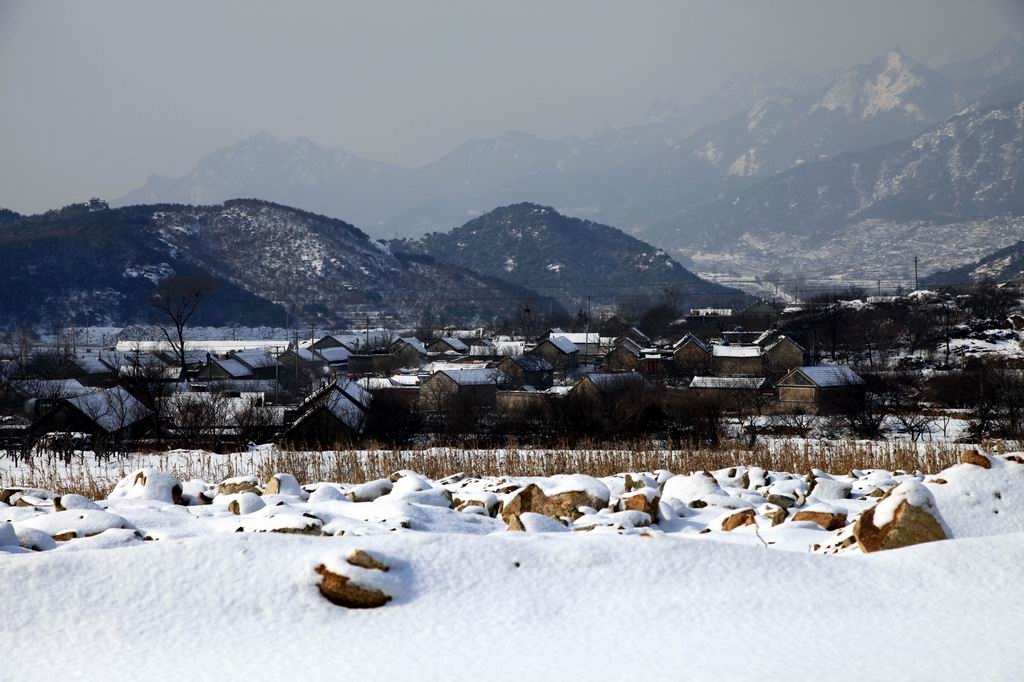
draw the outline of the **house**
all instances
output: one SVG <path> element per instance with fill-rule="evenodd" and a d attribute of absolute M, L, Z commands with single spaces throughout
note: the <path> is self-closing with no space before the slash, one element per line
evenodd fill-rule
<path fill-rule="evenodd" d="M 88 354 L 73 358 L 72 362 L 77 370 L 74 374 L 74 378 L 78 379 L 82 384 L 90 386 L 98 386 L 108 384 L 114 381 L 117 375 L 113 367 L 103 361 L 102 357 L 99 353 L 93 354 Z"/>
<path fill-rule="evenodd" d="M 304 401 L 297 410 L 298 416 L 287 429 L 286 438 L 293 444 L 315 447 L 329 447 L 337 443 L 351 440 L 359 435 L 364 429 L 368 412 L 372 401 L 371 393 L 355 381 L 345 378 L 340 378 L 316 391 Z"/>
<path fill-rule="evenodd" d="M 279 363 L 272 353 L 265 349 L 250 349 L 230 352 L 228 357 L 246 366 L 255 378 L 263 380 L 275 379 L 279 371 Z"/>
<path fill-rule="evenodd" d="M 653 346 L 652 340 L 644 333 L 635 327 L 629 327 L 624 333 L 618 336 L 615 340 L 616 345 L 627 338 L 632 341 L 641 348 Z"/>
<path fill-rule="evenodd" d="M 136 438 L 153 426 L 153 413 L 121 386 L 109 389 L 62 399 L 36 421 L 32 428 L 35 433 L 70 432 L 82 432 L 91 434 L 95 438 Z"/>
<path fill-rule="evenodd" d="M 23 401 L 23 410 L 26 415 L 34 417 L 42 414 L 64 399 L 80 397 L 95 392 L 96 388 L 86 387 L 76 379 L 20 379 L 12 380 L 8 384 L 15 395 Z"/>
<path fill-rule="evenodd" d="M 542 389 L 551 387 L 553 383 L 553 375 L 554 367 L 552 363 L 540 355 L 521 355 L 517 356 L 506 356 L 498 363 L 497 367 L 508 379 L 508 383 L 514 387 L 530 386 L 536 389 Z"/>
<path fill-rule="evenodd" d="M 865 388 L 865 381 L 847 366 L 819 365 L 821 366 L 803 366 L 795 368 L 779 381 L 776 386 L 778 401 L 785 407 L 792 409 L 797 408 L 820 414 L 825 414 L 837 411 L 848 405 L 853 404 L 863 399 Z"/>
<path fill-rule="evenodd" d="M 643 367 L 642 355 L 643 347 L 628 337 L 621 337 L 616 342 L 614 347 L 605 355 L 603 368 L 610 371 L 641 371 Z"/>
<path fill-rule="evenodd" d="M 804 365 L 806 353 L 803 347 L 786 335 L 777 335 L 768 343 L 762 347 L 763 363 L 766 377 L 779 378 L 794 368 Z"/>
<path fill-rule="evenodd" d="M 197 374 L 197 379 L 224 380 L 235 380 L 256 379 L 254 372 L 247 366 L 238 360 L 233 358 L 220 359 L 211 356 L 206 364 Z"/>
<path fill-rule="evenodd" d="M 558 337 L 566 339 L 576 347 L 578 352 L 578 362 L 584 364 L 593 362 L 594 358 L 601 352 L 601 338 L 599 333 L 595 332 L 565 332 L 556 328 L 547 331 L 541 338 L 541 340 L 558 338 Z"/>
<path fill-rule="evenodd" d="M 361 340 L 357 335 L 353 334 L 344 335 L 340 334 L 328 334 L 321 338 L 308 344 L 308 348 L 315 351 L 330 348 L 344 348 L 354 353 L 358 350 Z"/>
<path fill-rule="evenodd" d="M 343 346 L 321 348 L 316 351 L 327 363 L 330 368 L 336 370 L 347 366 L 349 358 L 352 353 L 349 349 Z"/>
<path fill-rule="evenodd" d="M 426 346 L 416 337 L 401 337 L 392 344 L 391 348 L 391 352 L 396 358 L 398 362 L 398 367 L 417 368 L 421 366 L 426 359 L 428 354 Z"/>
<path fill-rule="evenodd" d="M 450 369 L 438 370 L 420 384 L 420 405 L 424 410 L 442 410 L 452 406 L 453 401 L 466 401 L 467 405 L 491 407 L 495 405 L 497 388 L 508 384 L 508 378 L 498 368 L 472 368 L 468 369 Z"/>
<path fill-rule="evenodd" d="M 469 352 L 469 346 L 459 339 L 451 336 L 437 338 L 429 342 L 426 346 L 426 350 L 431 353 L 444 353 L 465 354 Z"/>
<path fill-rule="evenodd" d="M 710 346 L 698 337 L 692 334 L 686 334 L 671 347 L 675 371 L 679 373 L 696 375 L 710 370 L 712 365 L 712 351 Z"/>
<path fill-rule="evenodd" d="M 695 397 L 702 397 L 729 400 L 734 399 L 757 392 L 764 392 L 770 389 L 771 385 L 765 377 L 709 376 L 694 376 L 689 385 L 690 394 Z"/>
<path fill-rule="evenodd" d="M 759 376 L 763 374 L 762 348 L 755 345 L 738 345 L 716 344 L 711 347 L 712 372 L 721 376 Z"/>
<path fill-rule="evenodd" d="M 603 397 L 613 397 L 631 390 L 646 388 L 647 383 L 643 376 L 635 372 L 607 373 L 603 372 L 587 374 L 569 391 L 569 396 L 598 398 Z"/>
<path fill-rule="evenodd" d="M 556 336 L 543 339 L 527 354 L 539 356 L 547 360 L 557 370 L 561 371 L 578 367 L 579 363 L 579 348 L 565 336 Z"/>

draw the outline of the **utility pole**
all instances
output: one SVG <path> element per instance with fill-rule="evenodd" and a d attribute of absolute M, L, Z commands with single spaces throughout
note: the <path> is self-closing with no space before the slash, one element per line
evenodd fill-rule
<path fill-rule="evenodd" d="M 916 255 L 914 258 L 914 272 L 915 290 L 919 290 L 918 269 L 918 258 Z"/>
<path fill-rule="evenodd" d="M 881 291 L 881 282 L 880 277 L 877 281 L 877 293 L 880 298 L 882 294 Z"/>
<path fill-rule="evenodd" d="M 366 351 L 368 354 L 370 346 L 369 335 L 369 330 L 370 318 L 368 314 L 366 316 L 366 320 L 365 339 Z"/>

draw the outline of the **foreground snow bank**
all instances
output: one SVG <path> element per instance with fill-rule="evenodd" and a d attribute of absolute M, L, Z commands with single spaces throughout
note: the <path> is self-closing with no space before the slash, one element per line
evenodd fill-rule
<path fill-rule="evenodd" d="M 1020 672 L 1012 635 L 1024 626 L 1024 591 L 1018 589 L 1019 567 L 1024 560 L 1024 535 L 950 541 L 843 559 L 663 536 L 623 536 L 588 533 L 462 535 L 404 533 L 353 538 L 234 534 L 95 551 L 41 553 L 30 559 L 0 558 L 0 584 L 17 587 L 17 599 L 4 599 L 4 670 L 31 670 L 38 679 L 170 680 L 219 669 L 234 679 L 273 680 L 296 676 L 306 680 L 472 679 L 477 680 L 611 679 L 632 677 L 642 668 L 644 679 L 1014 679 Z M 393 599 L 386 607 L 366 612 L 337 607 L 319 595 L 317 565 L 337 566 L 356 547 L 383 559 L 392 569 L 379 575 Z"/>

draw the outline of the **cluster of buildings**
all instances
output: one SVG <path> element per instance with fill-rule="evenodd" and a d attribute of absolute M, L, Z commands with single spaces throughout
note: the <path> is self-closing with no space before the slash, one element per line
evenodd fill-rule
<path fill-rule="evenodd" d="M 513 411 L 579 393 L 605 393 L 639 385 L 665 387 L 682 399 L 723 398 L 754 393 L 772 404 L 776 410 L 826 411 L 840 399 L 863 390 L 863 381 L 847 367 L 809 366 L 803 346 L 779 331 L 747 332 L 738 329 L 708 340 L 689 333 L 671 342 L 656 342 L 634 327 L 616 337 L 551 329 L 531 340 L 473 334 L 439 334 L 427 339 L 375 331 L 328 335 L 302 341 L 189 341 L 182 355 L 163 342 L 123 342 L 114 347 L 71 356 L 44 377 L 19 371 L 16 360 L 7 360 L 0 386 L 21 405 L 22 425 L 27 433 L 78 432 L 106 437 L 157 432 L 177 439 L 202 428 L 220 439 L 281 438 L 299 442 L 327 442 L 362 433 L 377 404 L 420 413 L 439 413 L 445 409 Z"/>

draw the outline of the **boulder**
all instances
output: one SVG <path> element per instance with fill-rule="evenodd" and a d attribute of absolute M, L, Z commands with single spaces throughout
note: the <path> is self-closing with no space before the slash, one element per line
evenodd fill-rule
<path fill-rule="evenodd" d="M 354 566 L 370 570 L 377 570 L 385 572 L 389 571 L 390 567 L 373 557 L 362 549 L 356 549 L 351 552 L 346 559 L 347 563 Z"/>
<path fill-rule="evenodd" d="M 788 495 L 778 494 L 768 494 L 767 499 L 768 503 L 781 507 L 783 510 L 787 510 L 796 504 L 797 500 L 795 498 Z"/>
<path fill-rule="evenodd" d="M 694 474 L 673 476 L 665 483 L 661 495 L 665 499 L 677 499 L 684 503 L 689 505 L 693 502 L 701 499 L 708 495 L 724 493 L 716 480 L 712 475 L 704 472 Z"/>
<path fill-rule="evenodd" d="M 241 493 L 245 492 L 257 494 L 261 494 L 256 476 L 240 476 L 224 480 L 218 487 L 217 494 L 227 495 Z"/>
<path fill-rule="evenodd" d="M 380 479 L 357 485 L 345 494 L 353 501 L 356 502 L 370 502 L 382 496 L 391 493 L 394 484 L 388 479 Z"/>
<path fill-rule="evenodd" d="M 567 517 L 573 520 L 581 516 L 580 507 L 588 507 L 599 508 L 604 506 L 601 500 L 595 498 L 586 491 L 566 491 L 547 496 L 536 484 L 531 483 L 512 494 L 502 505 L 501 514 L 503 520 L 510 525 L 510 519 L 525 512 L 536 513 L 558 519 Z"/>
<path fill-rule="evenodd" d="M 787 520 L 787 510 L 781 507 L 770 503 L 767 503 L 761 506 L 760 511 L 761 515 L 771 520 L 773 527 L 782 523 Z"/>
<path fill-rule="evenodd" d="M 946 539 L 947 535 L 934 513 L 934 504 L 930 493 L 924 485 L 916 481 L 907 481 L 894 488 L 874 507 L 863 512 L 854 523 L 853 534 L 861 550 L 866 553 L 898 548 L 928 542 Z"/>
<path fill-rule="evenodd" d="M 344 607 L 360 609 L 382 607 L 393 598 L 378 589 L 368 589 L 360 586 L 354 582 L 347 576 L 334 573 L 321 564 L 314 570 L 323 577 L 319 587 L 320 593 L 333 604 Z"/>
<path fill-rule="evenodd" d="M 227 508 L 232 514 L 239 515 L 245 515 L 263 509 L 266 505 L 259 495 L 251 492 L 245 492 L 232 495 L 227 504 Z"/>
<path fill-rule="evenodd" d="M 816 505 L 809 508 L 797 511 L 792 518 L 792 522 L 803 521 L 808 521 L 816 524 L 825 530 L 831 531 L 843 528 L 846 524 L 847 520 L 847 516 L 846 512 L 841 510 Z"/>
<path fill-rule="evenodd" d="M 129 499 L 150 500 L 179 505 L 185 505 L 181 483 L 175 476 L 154 468 L 143 468 L 130 473 L 118 483 L 109 495 L 109 499 Z"/>
<path fill-rule="evenodd" d="M 728 532 L 732 531 L 739 527 L 756 524 L 756 515 L 753 509 L 742 509 L 716 519 L 715 525 L 720 530 Z"/>
<path fill-rule="evenodd" d="M 81 495 L 73 494 L 59 496 L 54 499 L 54 508 L 57 512 L 75 509 L 102 510 L 102 508 L 93 501 Z"/>
<path fill-rule="evenodd" d="M 646 513 L 652 520 L 656 520 L 658 516 L 660 497 L 658 490 L 655 488 L 646 487 L 633 490 L 623 495 L 619 499 L 619 511 L 636 511 Z"/>
<path fill-rule="evenodd" d="M 961 453 L 960 460 L 961 464 L 975 465 L 989 470 L 992 466 L 991 462 L 987 456 L 975 449 L 970 449 Z"/>
<path fill-rule="evenodd" d="M 282 495 L 301 499 L 305 499 L 309 496 L 301 487 L 295 476 L 289 473 L 275 473 L 268 481 L 263 491 L 263 495 Z"/>

